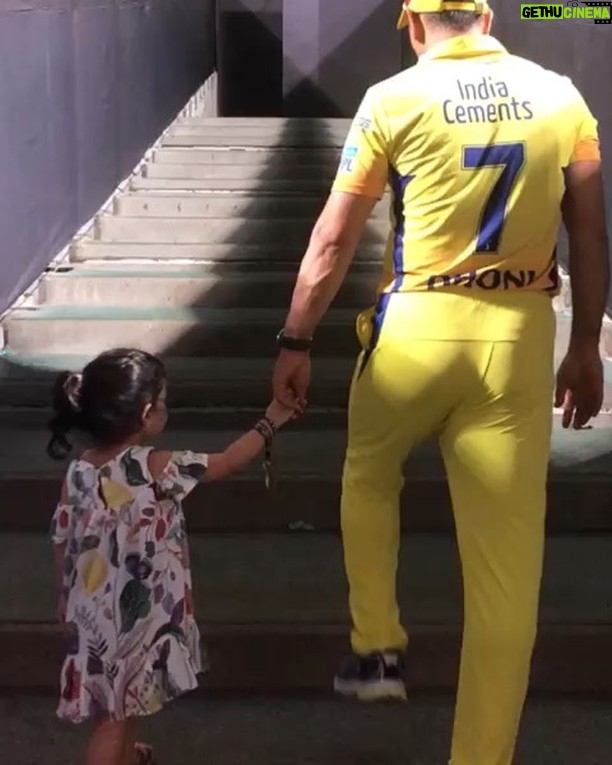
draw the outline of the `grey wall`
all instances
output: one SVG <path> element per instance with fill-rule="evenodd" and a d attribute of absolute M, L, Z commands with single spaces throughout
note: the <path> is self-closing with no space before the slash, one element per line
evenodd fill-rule
<path fill-rule="evenodd" d="M 3 0 L 0 9 L 0 254 L 0 312 L 26 288 L 79 228 L 98 208 L 214 68 L 214 0 Z"/>

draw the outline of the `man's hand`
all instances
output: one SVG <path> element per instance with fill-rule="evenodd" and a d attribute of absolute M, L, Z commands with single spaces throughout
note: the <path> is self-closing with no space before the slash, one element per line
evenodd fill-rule
<path fill-rule="evenodd" d="M 562 426 L 566 429 L 570 427 L 577 429 L 584 427 L 588 421 L 599 413 L 603 400 L 603 366 L 600 355 L 598 344 L 590 343 L 581 347 L 571 347 L 561 365 L 557 374 L 557 383 L 555 401 L 555 406 L 563 408 Z"/>
<path fill-rule="evenodd" d="M 285 349 L 281 349 L 275 365 L 273 376 L 273 390 L 274 398 L 289 409 L 298 410 L 304 406 L 311 377 L 311 362 L 309 353 L 292 351 Z"/>

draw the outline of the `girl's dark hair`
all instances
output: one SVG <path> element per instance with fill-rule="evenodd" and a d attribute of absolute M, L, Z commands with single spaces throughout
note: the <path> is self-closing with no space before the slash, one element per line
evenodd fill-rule
<path fill-rule="evenodd" d="M 114 349 L 99 355 L 86 366 L 81 375 L 64 372 L 58 375 L 53 387 L 52 402 L 55 415 L 49 424 L 52 435 L 47 448 L 48 454 L 55 459 L 64 459 L 72 448 L 67 436 L 73 430 L 81 430 L 90 436 L 96 445 L 106 447 L 121 443 L 140 430 L 143 410 L 149 404 L 155 405 L 163 389 L 166 377 L 163 363 L 151 354 L 135 349 Z"/>

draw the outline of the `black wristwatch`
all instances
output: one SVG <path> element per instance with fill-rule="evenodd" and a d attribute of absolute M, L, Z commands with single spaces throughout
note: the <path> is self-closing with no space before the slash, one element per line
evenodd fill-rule
<path fill-rule="evenodd" d="M 299 352 L 307 352 L 311 350 L 313 342 L 312 339 L 298 338 L 290 337 L 286 335 L 284 329 L 281 329 L 277 336 L 276 340 L 278 348 Z"/>

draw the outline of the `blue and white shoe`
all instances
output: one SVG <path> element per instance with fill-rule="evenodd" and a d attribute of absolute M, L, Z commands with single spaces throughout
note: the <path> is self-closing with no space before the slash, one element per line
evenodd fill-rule
<path fill-rule="evenodd" d="M 398 701 L 406 701 L 407 697 L 404 675 L 404 666 L 402 654 L 395 652 L 378 652 L 363 656 L 352 654 L 343 662 L 334 680 L 334 691 L 343 696 L 366 702 L 385 701 L 393 700 Z"/>

